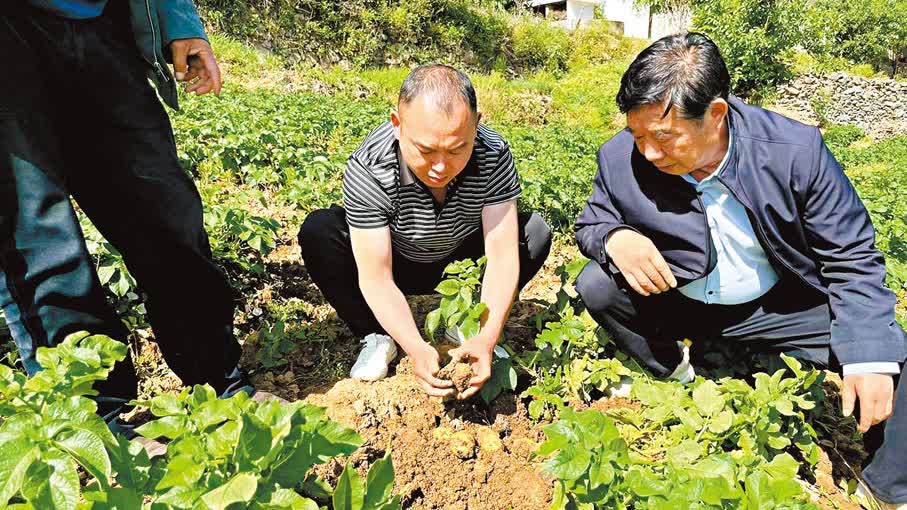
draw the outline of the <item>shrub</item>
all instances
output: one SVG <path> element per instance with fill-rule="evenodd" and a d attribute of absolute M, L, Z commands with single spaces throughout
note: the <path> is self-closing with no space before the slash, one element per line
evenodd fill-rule
<path fill-rule="evenodd" d="M 851 2 L 844 0 L 820 0 L 810 3 L 806 18 L 804 46 L 821 62 L 839 62 L 843 60 L 870 65 L 874 73 L 886 68 L 892 77 L 897 73 L 898 61 L 907 57 L 907 23 L 903 23 L 907 15 L 907 0 L 868 0 L 864 2 Z"/>
<path fill-rule="evenodd" d="M 705 33 L 715 41 L 728 65 L 734 92 L 747 97 L 758 99 L 766 93 L 768 89 L 781 82 L 788 80 L 793 75 L 790 68 L 794 54 L 793 48 L 801 41 L 800 26 L 804 17 L 804 4 L 793 0 L 720 0 L 708 1 L 700 0 L 693 3 L 693 21 L 694 29 Z"/>
<path fill-rule="evenodd" d="M 569 64 L 571 68 L 592 64 L 599 64 L 612 60 L 619 51 L 620 45 L 623 38 L 614 29 L 610 22 L 603 20 L 595 20 L 586 27 L 573 31 L 573 45 L 569 60 Z"/>
<path fill-rule="evenodd" d="M 571 47 L 570 34 L 564 29 L 537 18 L 531 17 L 522 17 L 513 27 L 511 47 L 511 63 L 514 68 L 524 71 L 536 69 L 545 69 L 552 72 L 558 73 L 566 70 Z"/>

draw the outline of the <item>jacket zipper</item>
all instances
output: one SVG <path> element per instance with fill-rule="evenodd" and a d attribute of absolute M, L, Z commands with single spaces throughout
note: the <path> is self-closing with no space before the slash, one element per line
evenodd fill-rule
<path fill-rule="evenodd" d="M 697 191 L 693 191 L 696 193 L 697 200 L 703 212 L 703 216 L 706 235 L 706 249 L 707 247 L 706 256 L 707 256 L 706 269 L 700 278 L 706 277 L 714 270 L 714 266 L 711 266 L 711 256 L 713 245 L 711 238 L 710 229 L 708 221 L 708 217 L 705 206 L 701 198 L 701 194 Z"/>
<path fill-rule="evenodd" d="M 761 244 L 770 254 L 775 261 L 797 277 L 809 287 L 815 288 L 815 286 L 804 278 L 799 272 L 795 270 L 781 258 L 777 254 L 771 244 L 767 241 L 767 237 L 761 225 L 757 220 L 756 216 L 752 210 L 722 178 L 718 175 L 717 179 L 727 188 L 730 193 L 747 211 L 749 220 L 753 224 L 755 232 Z"/>
<path fill-rule="evenodd" d="M 153 54 L 154 60 L 153 65 L 156 71 L 165 81 L 169 82 L 169 78 L 162 68 L 162 67 L 157 57 L 157 51 L 159 47 L 155 31 L 153 19 L 149 0 L 145 0 L 146 11 L 151 29 L 152 40 L 153 44 Z"/>

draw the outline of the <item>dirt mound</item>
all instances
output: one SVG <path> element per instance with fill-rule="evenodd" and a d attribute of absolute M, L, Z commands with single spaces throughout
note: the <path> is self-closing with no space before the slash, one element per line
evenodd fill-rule
<path fill-rule="evenodd" d="M 369 463 L 382 456 L 387 448 L 393 445 L 392 456 L 396 475 L 395 492 L 404 496 L 404 509 L 456 509 L 507 510 L 511 508 L 546 510 L 551 502 L 553 479 L 542 472 L 540 463 L 530 456 L 544 438 L 539 427 L 533 425 L 519 399 L 512 395 L 504 395 L 487 407 L 481 399 L 444 402 L 427 396 L 411 374 L 411 363 L 407 357 L 398 364 L 396 375 L 371 383 L 347 379 L 340 381 L 324 394 L 310 394 L 306 401 L 326 408 L 329 417 L 358 431 L 366 443 L 352 455 L 352 463 L 364 474 Z M 332 483 L 342 469 L 342 459 L 319 468 L 319 473 Z"/>

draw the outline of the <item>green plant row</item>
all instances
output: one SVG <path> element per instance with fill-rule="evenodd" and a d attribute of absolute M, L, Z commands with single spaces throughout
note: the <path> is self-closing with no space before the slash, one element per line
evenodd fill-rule
<path fill-rule="evenodd" d="M 219 398 L 208 385 L 187 388 L 178 394 L 163 394 L 149 401 L 132 403 L 147 406 L 155 418 L 135 430 L 144 437 L 167 440 L 166 454 L 150 458 L 143 446 L 111 432 L 98 414 L 92 385 L 107 378 L 114 364 L 127 356 L 126 346 L 107 337 L 79 333 L 68 336 L 58 347 L 37 349 L 37 360 L 44 369 L 33 377 L 0 364 L 0 507 L 21 509 L 170 510 L 245 508 L 262 510 L 330 508 L 356 510 L 387 510 L 400 507 L 400 498 L 391 494 L 394 476 L 389 452 L 370 469 L 364 481 L 349 463 L 333 488 L 310 473 L 312 467 L 353 452 L 363 441 L 354 431 L 325 418 L 323 409 L 299 402 L 281 403 L 275 400 L 258 403 L 242 392 L 228 398 Z"/>

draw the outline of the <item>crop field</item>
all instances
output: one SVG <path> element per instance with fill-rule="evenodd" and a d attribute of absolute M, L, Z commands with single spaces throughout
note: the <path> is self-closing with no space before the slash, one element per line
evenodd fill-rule
<path fill-rule="evenodd" d="M 326 303 L 302 264 L 295 235 L 307 213 L 341 201 L 342 176 L 348 156 L 371 129 L 387 118 L 406 69 L 291 71 L 230 39 L 214 39 L 228 80 L 222 97 L 182 97 L 182 110 L 171 114 L 180 159 L 200 190 L 213 251 L 237 291 L 235 332 L 243 345 L 242 364 L 257 386 L 287 400 L 258 402 L 242 394 L 222 401 L 208 387 L 183 388 L 158 353 L 144 311 L 143 296 L 116 250 L 84 219 L 83 226 L 103 284 L 133 333 L 126 344 L 97 336 L 75 335 L 55 349 L 42 349 L 37 357 L 48 370 L 27 381 L 0 323 L 3 361 L 0 375 L 0 507 L 50 509 L 279 509 L 545 509 L 549 508 L 716 509 L 858 508 L 849 497 L 865 455 L 853 419 L 841 417 L 836 375 L 812 369 L 789 357 L 734 355 L 691 341 L 698 378 L 688 385 L 651 379 L 609 340 L 576 298 L 573 281 L 584 262 L 573 243 L 572 226 L 590 191 L 598 146 L 623 126 L 612 100 L 628 58 L 586 65 L 555 75 L 543 71 L 512 80 L 496 74 L 474 76 L 484 120 L 509 140 L 523 184 L 520 209 L 539 212 L 557 234 L 551 255 L 541 273 L 524 289 L 510 317 L 502 344 L 511 357 L 496 361 L 491 382 L 472 400 L 444 402 L 426 396 L 414 380 L 410 360 L 398 357 L 387 378 L 370 384 L 346 378 L 361 345 Z M 907 322 L 907 137 L 873 140 L 852 126 L 830 126 L 824 136 L 869 209 L 888 268 L 887 284 L 898 296 L 897 319 Z M 168 452 L 155 457 L 106 428 L 86 396 L 92 383 L 105 377 L 115 360 L 134 357 L 141 380 L 141 406 L 129 417 L 143 436 L 165 440 Z M 427 336 L 447 324 L 472 329 L 483 305 L 477 302 L 481 260 L 452 265 L 438 296 L 412 297 L 411 305 Z M 628 373 L 638 378 L 629 396 L 608 397 L 609 391 Z M 439 352 L 451 349 L 435 334 Z"/>

